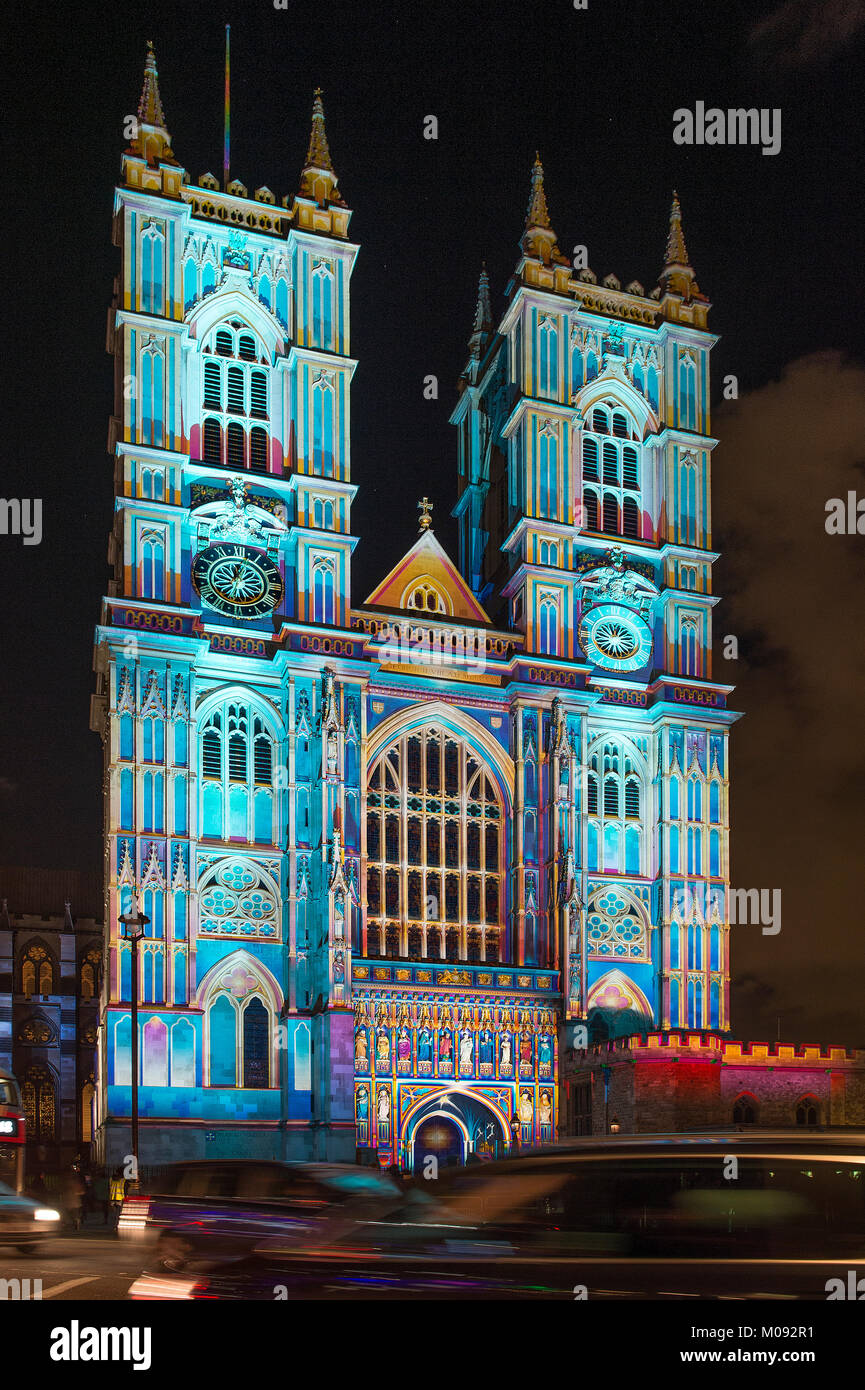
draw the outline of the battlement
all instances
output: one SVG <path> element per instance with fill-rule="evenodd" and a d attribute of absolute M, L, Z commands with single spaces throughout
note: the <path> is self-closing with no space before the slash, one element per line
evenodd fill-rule
<path fill-rule="evenodd" d="M 631 1059 L 649 1060 L 653 1057 L 693 1059 L 699 1058 L 724 1065 L 809 1065 L 836 1066 L 846 1064 L 857 1066 L 865 1065 L 865 1051 L 837 1046 L 822 1047 L 818 1044 L 792 1044 L 736 1041 L 711 1034 L 670 1031 L 627 1036 L 597 1044 L 583 1051 L 583 1057 L 601 1060 L 607 1057 L 623 1060 L 623 1054 L 628 1054 Z"/>

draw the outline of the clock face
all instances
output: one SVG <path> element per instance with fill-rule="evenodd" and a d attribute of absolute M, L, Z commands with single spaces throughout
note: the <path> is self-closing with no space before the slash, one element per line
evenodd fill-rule
<path fill-rule="evenodd" d="M 628 608 L 619 603 L 598 604 L 583 617 L 579 631 L 580 643 L 591 662 L 608 670 L 619 672 L 634 671 L 646 665 L 650 656 L 652 644 L 651 632 L 646 623 Z"/>
<path fill-rule="evenodd" d="M 280 603 L 283 593 L 283 585 L 278 565 L 263 552 L 235 543 L 225 542 L 210 545 L 195 557 L 192 567 L 193 583 L 203 602 L 211 608 L 233 618 L 250 619 L 259 617 L 274 609 Z"/>

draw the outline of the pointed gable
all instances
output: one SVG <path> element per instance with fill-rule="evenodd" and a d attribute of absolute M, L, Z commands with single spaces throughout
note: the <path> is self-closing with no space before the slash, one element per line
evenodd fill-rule
<path fill-rule="evenodd" d="M 368 605 L 385 608 L 409 610 L 433 619 L 454 618 L 491 626 L 490 619 L 431 530 L 424 530 L 411 548 L 365 601 Z"/>

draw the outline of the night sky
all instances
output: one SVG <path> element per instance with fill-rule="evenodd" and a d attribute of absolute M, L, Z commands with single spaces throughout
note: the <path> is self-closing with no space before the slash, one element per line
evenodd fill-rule
<path fill-rule="evenodd" d="M 581 12 L 571 2 L 368 5 L 261 0 L 224 4 L 18 5 L 4 60 L 7 84 L 3 173 L 6 288 L 2 496 L 43 498 L 42 544 L 0 534 L 0 864 L 100 867 L 101 747 L 88 728 L 92 632 L 106 584 L 113 470 L 104 450 L 113 391 L 104 331 L 117 255 L 109 242 L 113 186 L 119 172 L 124 117 L 137 108 L 147 38 L 155 43 L 161 91 L 175 153 L 192 175 L 221 174 L 223 23 L 232 23 L 232 177 L 293 194 L 308 142 L 313 87 L 323 87 L 331 153 L 361 250 L 352 282 L 353 479 L 358 485 L 354 600 L 359 602 L 416 537 L 417 498 L 434 498 L 436 535 L 454 550 L 455 438 L 448 421 L 470 331 L 480 261 L 487 260 L 496 311 L 517 256 L 535 148 L 544 160 L 549 211 L 563 251 L 583 242 L 593 271 L 654 287 L 661 267 L 672 188 L 679 189 L 688 248 L 720 342 L 714 352 L 714 546 L 725 554 L 716 568 L 716 678 L 738 686 L 732 704 L 747 715 L 733 732 L 732 886 L 783 890 L 782 932 L 733 928 L 733 1028 L 747 1038 L 783 1038 L 863 1045 L 863 743 L 865 536 L 825 534 L 826 499 L 865 493 L 865 368 L 863 364 L 862 115 L 855 102 L 865 28 L 865 1 L 591 0 Z M 684 147 L 673 144 L 673 111 L 696 105 L 782 109 L 782 148 L 773 158 L 752 147 Z M 739 401 L 720 402 L 725 374 L 738 376 Z M 723 635 L 739 637 L 739 660 L 721 658 Z M 436 374 L 440 399 L 423 400 L 423 377 Z M 423 118 L 438 117 L 439 140 L 423 140 Z"/>

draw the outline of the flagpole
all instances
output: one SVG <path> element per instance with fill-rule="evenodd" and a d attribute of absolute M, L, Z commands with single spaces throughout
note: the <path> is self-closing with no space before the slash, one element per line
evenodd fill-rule
<path fill-rule="evenodd" d="M 224 141 L 223 164 L 223 190 L 227 191 L 229 181 L 230 159 L 230 25 L 225 25 L 225 52 L 224 107 Z"/>

